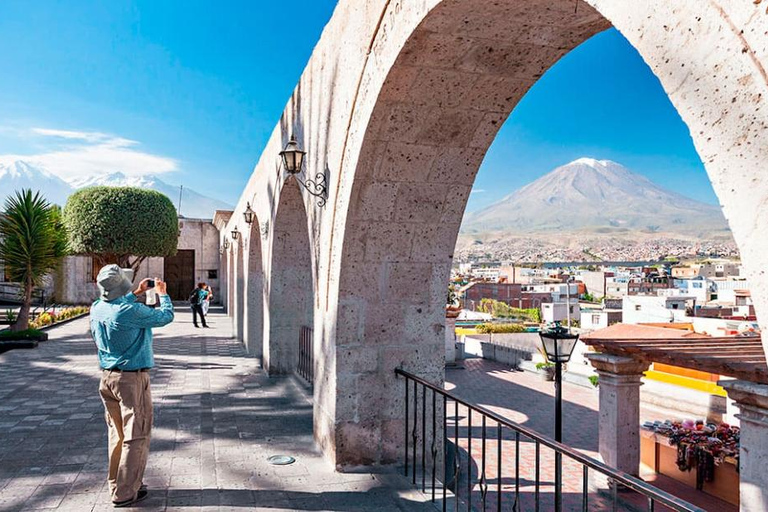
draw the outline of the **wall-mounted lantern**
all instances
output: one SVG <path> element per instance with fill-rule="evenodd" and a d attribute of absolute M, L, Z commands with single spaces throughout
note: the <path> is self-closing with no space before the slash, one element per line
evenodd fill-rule
<path fill-rule="evenodd" d="M 231 235 L 233 240 L 238 240 L 240 234 L 238 230 L 237 226 L 232 230 Z"/>
<path fill-rule="evenodd" d="M 254 221 L 255 217 L 255 213 L 252 209 L 249 202 L 248 201 L 247 206 L 247 207 L 243 214 L 244 216 L 245 222 L 249 225 L 251 225 Z"/>
<path fill-rule="evenodd" d="M 229 243 L 228 239 L 225 238 L 223 244 L 224 251 L 229 249 Z"/>
<path fill-rule="evenodd" d="M 285 147 L 280 153 L 283 168 L 287 171 L 289 175 L 294 177 L 298 183 L 304 187 L 310 194 L 318 198 L 318 206 L 322 207 L 325 206 L 327 195 L 327 182 L 325 173 L 317 173 L 314 181 L 306 179 L 303 181 L 297 176 L 302 170 L 302 166 L 305 158 L 306 152 L 301 149 L 296 140 L 295 136 L 292 135 Z"/>

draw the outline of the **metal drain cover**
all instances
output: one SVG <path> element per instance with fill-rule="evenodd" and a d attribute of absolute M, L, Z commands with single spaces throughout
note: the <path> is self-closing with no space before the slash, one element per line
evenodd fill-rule
<path fill-rule="evenodd" d="M 273 455 L 267 459 L 270 464 L 275 465 L 288 465 L 293 463 L 297 460 L 295 458 L 287 455 Z"/>

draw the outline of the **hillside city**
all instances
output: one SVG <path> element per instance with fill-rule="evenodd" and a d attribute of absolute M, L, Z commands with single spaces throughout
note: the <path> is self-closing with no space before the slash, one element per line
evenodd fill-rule
<path fill-rule="evenodd" d="M 465 263 L 483 261 L 504 261 L 535 264 L 542 262 L 596 262 L 607 261 L 620 262 L 643 261 L 652 262 L 672 258 L 738 258 L 739 252 L 734 241 L 705 241 L 659 236 L 655 237 L 639 236 L 632 238 L 595 237 L 591 235 L 561 235 L 555 236 L 508 236 L 485 241 L 461 234 L 455 255 L 456 261 Z"/>

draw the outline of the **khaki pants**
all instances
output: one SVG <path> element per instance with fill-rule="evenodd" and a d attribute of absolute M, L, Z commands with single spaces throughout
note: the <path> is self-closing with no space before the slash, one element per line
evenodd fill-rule
<path fill-rule="evenodd" d="M 104 370 L 102 375 L 99 390 L 105 409 L 105 414 L 109 435 L 109 467 L 108 478 L 113 501 L 121 501 L 133 499 L 141 486 L 150 448 L 150 438 L 153 416 L 149 372 L 120 372 Z"/>

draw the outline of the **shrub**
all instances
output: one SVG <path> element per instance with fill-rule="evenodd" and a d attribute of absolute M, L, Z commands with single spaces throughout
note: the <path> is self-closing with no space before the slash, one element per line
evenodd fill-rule
<path fill-rule="evenodd" d="M 554 368 L 555 364 L 551 362 L 540 362 L 535 365 L 535 368 L 539 371 L 541 371 L 550 368 Z"/>
<path fill-rule="evenodd" d="M 513 307 L 501 301 L 485 298 L 480 300 L 479 310 L 491 314 L 497 318 L 516 318 L 526 320 L 537 323 L 541 323 L 541 316 L 539 308 L 526 309 Z"/>
<path fill-rule="evenodd" d="M 132 187 L 90 187 L 78 191 L 70 196 L 64 209 L 64 219 L 70 247 L 73 253 L 95 257 L 99 266 L 111 263 L 137 270 L 142 261 L 148 257 L 166 257 L 176 254 L 179 233 L 177 212 L 170 199 L 156 191 Z"/>
<path fill-rule="evenodd" d="M 491 334 L 514 333 L 520 333 L 527 332 L 525 327 L 520 324 L 509 323 L 503 324 L 497 324 L 485 323 L 477 326 L 477 332 L 484 334 Z"/>
<path fill-rule="evenodd" d="M 590 375 L 588 378 L 590 382 L 594 387 L 598 387 L 599 381 L 599 376 L 597 375 Z"/>
<path fill-rule="evenodd" d="M 63 227 L 59 206 L 52 205 L 38 192 L 27 189 L 18 192 L 6 199 L 4 213 L 0 219 L 0 258 L 4 263 L 4 269 L 11 281 L 22 283 L 22 304 L 11 330 L 19 331 L 26 330 L 29 326 L 30 309 L 33 290 L 41 286 L 45 277 L 57 267 L 62 257 L 67 254 L 66 236 Z"/>
<path fill-rule="evenodd" d="M 33 339 L 39 337 L 44 333 L 36 329 L 30 328 L 20 331 L 9 331 L 11 330 L 0 331 L 0 340 L 5 339 L 12 339 L 16 340 L 21 339 Z"/>

